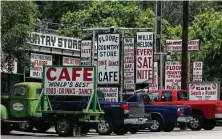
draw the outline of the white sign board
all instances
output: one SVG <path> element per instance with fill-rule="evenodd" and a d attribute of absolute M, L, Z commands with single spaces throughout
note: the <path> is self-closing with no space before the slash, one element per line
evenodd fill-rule
<path fill-rule="evenodd" d="M 31 60 L 32 66 L 30 72 L 30 77 L 35 78 L 40 78 L 40 79 L 42 78 L 43 66 L 46 65 L 52 65 L 52 55 L 39 54 L 35 53 L 31 53 Z"/>
<path fill-rule="evenodd" d="M 193 82 L 202 82 L 203 67 L 203 62 L 201 61 L 194 61 L 193 64 Z"/>
<path fill-rule="evenodd" d="M 43 88 L 44 88 L 44 93 L 47 95 L 78 95 L 87 96 L 91 95 L 94 90 L 95 85 L 96 81 L 94 77 L 95 77 L 95 73 L 94 70 L 96 70 L 92 67 L 74 67 L 76 66 L 70 67 L 65 67 L 59 66 L 61 67 L 50 66 L 46 66 L 45 69 Z"/>
<path fill-rule="evenodd" d="M 220 86 L 219 82 L 191 82 L 193 83 L 189 83 L 188 86 L 189 100 L 219 100 L 220 98 Z"/>
<path fill-rule="evenodd" d="M 166 43 L 167 51 L 172 52 L 176 52 L 174 51 L 181 52 L 182 52 L 182 40 L 166 40 Z M 200 41 L 198 40 L 189 40 L 188 43 L 188 51 L 199 51 L 200 47 L 200 43 L 199 45 Z"/>
<path fill-rule="evenodd" d="M 181 89 L 181 65 L 180 61 L 166 61 L 165 64 L 165 89 Z"/>
<path fill-rule="evenodd" d="M 158 90 L 158 62 L 154 62 L 153 75 L 154 73 L 153 78 L 153 83 L 151 84 L 149 84 L 149 90 Z"/>
<path fill-rule="evenodd" d="M 81 65 L 83 66 L 87 66 L 91 65 L 92 51 L 92 41 L 90 40 L 82 40 L 81 49 Z"/>
<path fill-rule="evenodd" d="M 145 82 L 152 83 L 153 79 L 153 43 L 153 32 L 137 32 L 137 40 L 136 59 L 136 83 L 140 84 Z"/>
<path fill-rule="evenodd" d="M 28 43 L 34 45 L 47 47 L 61 49 L 71 50 L 75 50 L 79 51 L 80 49 L 81 44 L 81 40 L 79 39 L 68 37 L 61 36 L 49 34 L 37 33 L 38 32 L 33 32 L 28 35 L 30 35 L 30 39 Z"/>
<path fill-rule="evenodd" d="M 119 84 L 119 69 L 120 65 L 119 56 L 119 43 L 120 37 L 119 39 L 119 34 L 99 34 L 98 37 L 98 56 L 97 60 L 98 68 L 98 74 L 99 78 L 98 80 L 98 84 Z"/>
<path fill-rule="evenodd" d="M 104 93 L 105 101 L 108 102 L 118 102 L 118 88 L 116 87 L 100 87 L 99 90 L 100 90 Z"/>
<path fill-rule="evenodd" d="M 68 57 L 64 57 L 63 55 L 63 65 L 70 66 L 79 66 L 80 64 L 80 59 L 78 58 Z"/>
<path fill-rule="evenodd" d="M 124 89 L 130 89 L 134 90 L 135 89 L 134 76 L 134 57 L 135 59 L 134 54 L 135 56 L 134 51 L 134 38 L 124 38 L 124 46 L 123 44 L 124 48 Z"/>

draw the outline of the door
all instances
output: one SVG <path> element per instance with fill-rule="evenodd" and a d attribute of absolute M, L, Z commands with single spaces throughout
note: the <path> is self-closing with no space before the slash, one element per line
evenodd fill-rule
<path fill-rule="evenodd" d="M 9 106 L 10 106 L 9 110 L 11 114 L 12 118 L 26 118 L 28 116 L 27 109 L 27 101 L 29 100 L 25 99 L 27 94 L 29 90 L 28 91 L 28 87 L 24 86 L 15 86 L 12 90 L 11 95 L 10 93 L 10 97 Z"/>

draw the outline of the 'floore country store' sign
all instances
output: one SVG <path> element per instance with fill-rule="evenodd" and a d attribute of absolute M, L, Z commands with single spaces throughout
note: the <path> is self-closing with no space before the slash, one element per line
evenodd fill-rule
<path fill-rule="evenodd" d="M 137 32 L 137 40 L 136 59 L 136 83 L 138 84 L 146 82 L 148 83 L 152 83 L 153 77 L 153 32 Z"/>
<path fill-rule="evenodd" d="M 98 84 L 119 84 L 119 44 L 119 34 L 99 34 L 98 37 L 98 56 L 97 60 L 98 74 L 99 79 L 98 80 Z"/>
<path fill-rule="evenodd" d="M 72 50 L 79 50 L 81 45 L 81 40 L 79 39 L 68 37 L 54 35 L 50 34 L 46 34 L 34 32 L 33 32 L 31 33 L 30 34 L 30 40 L 31 41 L 27 42 L 33 45 L 43 46 L 47 47 L 63 49 Z"/>

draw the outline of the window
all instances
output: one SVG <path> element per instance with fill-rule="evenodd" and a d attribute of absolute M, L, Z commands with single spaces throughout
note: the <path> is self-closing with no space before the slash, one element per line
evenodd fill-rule
<path fill-rule="evenodd" d="M 15 96 L 23 96 L 28 92 L 28 88 L 23 86 L 19 86 L 21 87 L 15 87 L 13 90 L 12 95 Z"/>
<path fill-rule="evenodd" d="M 188 92 L 182 91 L 181 91 L 177 93 L 177 98 L 178 102 L 179 100 L 183 101 L 188 100 L 187 93 Z"/>
<path fill-rule="evenodd" d="M 41 94 L 42 89 L 36 89 L 36 94 Z"/>
<path fill-rule="evenodd" d="M 172 92 L 168 91 L 164 91 L 163 93 L 162 91 L 162 96 L 161 100 L 164 101 L 172 101 Z"/>
<path fill-rule="evenodd" d="M 153 102 L 157 102 L 158 101 L 159 93 L 160 92 L 152 92 L 154 93 L 150 93 L 149 96 L 151 101 Z"/>

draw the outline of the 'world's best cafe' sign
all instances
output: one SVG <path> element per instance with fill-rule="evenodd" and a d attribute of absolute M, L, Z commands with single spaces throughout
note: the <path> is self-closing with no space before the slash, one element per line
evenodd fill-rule
<path fill-rule="evenodd" d="M 61 36 L 49 34 L 45 34 L 36 32 L 31 32 L 29 36 L 30 38 L 28 39 L 30 39 L 28 43 L 34 45 L 43 46 L 48 47 L 61 49 L 74 50 L 80 51 L 81 41 L 80 39 L 79 39 L 68 37 Z"/>

